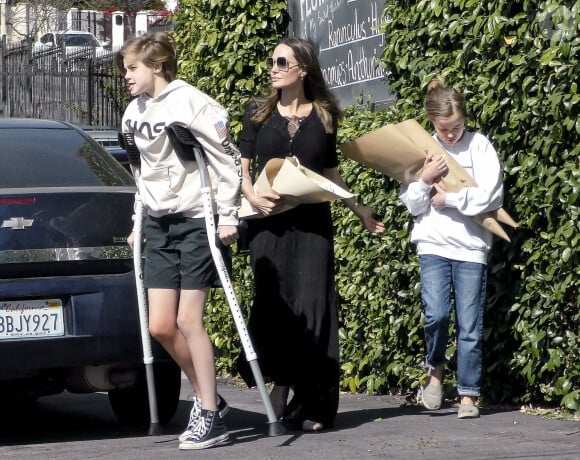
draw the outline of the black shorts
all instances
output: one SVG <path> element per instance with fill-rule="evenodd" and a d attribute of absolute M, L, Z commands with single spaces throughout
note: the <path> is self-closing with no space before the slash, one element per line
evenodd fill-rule
<path fill-rule="evenodd" d="M 144 282 L 145 288 L 176 289 L 200 289 L 210 287 L 219 286 L 219 279 L 210 250 L 204 218 L 187 218 L 180 214 L 173 214 L 157 218 L 148 216 L 144 223 L 145 251 Z M 231 273 L 231 257 L 229 248 L 222 243 L 216 235 L 216 243 L 221 253 L 227 268 Z"/>

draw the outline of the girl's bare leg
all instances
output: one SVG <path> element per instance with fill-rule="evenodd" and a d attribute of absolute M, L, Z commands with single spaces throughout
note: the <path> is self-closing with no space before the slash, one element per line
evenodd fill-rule
<path fill-rule="evenodd" d="M 200 391 L 195 371 L 190 353 L 190 348 L 184 336 L 177 326 L 177 320 L 180 291 L 173 289 L 148 289 L 149 323 L 149 330 L 151 334 L 164 348 L 179 366 L 186 375 L 192 386 L 196 395 L 199 397 Z"/>
<path fill-rule="evenodd" d="M 209 287 L 198 290 L 181 290 L 177 321 L 177 326 L 185 338 L 193 364 L 199 390 L 196 394 L 202 401 L 202 408 L 213 411 L 217 410 L 216 399 L 216 378 L 213 345 L 204 327 L 203 320 L 204 307 L 209 291 Z"/>

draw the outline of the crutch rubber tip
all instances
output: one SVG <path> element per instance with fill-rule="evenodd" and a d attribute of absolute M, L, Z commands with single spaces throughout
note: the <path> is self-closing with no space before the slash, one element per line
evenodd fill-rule
<path fill-rule="evenodd" d="M 161 427 L 159 423 L 150 423 L 149 428 L 148 435 L 151 436 L 157 436 L 161 435 Z"/>
<path fill-rule="evenodd" d="M 286 434 L 286 429 L 279 421 L 275 421 L 275 422 L 268 423 L 268 436 L 272 437 L 276 436 L 280 436 Z"/>

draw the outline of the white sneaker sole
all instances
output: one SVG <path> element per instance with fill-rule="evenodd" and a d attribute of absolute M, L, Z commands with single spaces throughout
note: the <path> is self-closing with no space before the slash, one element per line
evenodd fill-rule
<path fill-rule="evenodd" d="M 190 435 L 191 435 L 191 431 L 187 430 L 180 434 L 178 438 L 178 442 L 181 443 L 185 442 Z"/>
<path fill-rule="evenodd" d="M 221 435 L 207 440 L 202 442 L 187 442 L 187 441 L 179 443 L 179 450 L 196 450 L 203 449 L 215 446 L 226 443 L 229 439 L 229 433 L 227 432 Z"/>

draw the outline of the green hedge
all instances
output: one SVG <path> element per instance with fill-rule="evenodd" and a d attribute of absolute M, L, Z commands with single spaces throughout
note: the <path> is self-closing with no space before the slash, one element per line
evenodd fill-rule
<path fill-rule="evenodd" d="M 487 133 L 497 148 L 504 166 L 506 195 L 505 207 L 522 225 L 510 234 L 513 242 L 496 241 L 489 265 L 489 287 L 484 346 L 484 396 L 488 401 L 543 403 L 578 410 L 580 405 L 579 299 L 580 263 L 578 253 L 580 128 L 578 82 L 580 71 L 580 3 L 546 1 L 464 0 L 386 1 L 383 31 L 386 42 L 383 60 L 389 74 L 389 86 L 398 98 L 395 106 L 374 114 L 361 107 L 349 107 L 338 135 L 341 143 L 385 124 L 415 118 L 428 128 L 422 108 L 426 85 L 437 73 L 466 94 L 470 116 L 469 127 Z M 375 206 L 388 228 L 383 236 L 370 235 L 342 205 L 334 205 L 337 284 L 340 296 L 342 383 L 345 390 L 374 393 L 414 391 L 425 376 L 421 366 L 424 350 L 417 257 L 408 239 L 413 220 L 397 199 L 399 184 L 377 173 L 345 159 L 340 166 L 344 177 L 365 204 Z M 283 1 L 188 1 L 181 1 L 175 32 L 181 51 L 181 76 L 214 96 L 230 109 L 234 137 L 239 133 L 242 110 L 249 98 L 268 88 L 268 76 L 263 61 L 286 30 L 288 19 Z M 216 291 L 208 314 L 209 330 L 220 352 L 219 371 L 228 374 L 239 351 L 239 341 L 222 295 Z M 237 255 L 234 260 L 235 286 L 241 305 L 247 310 L 253 294 L 247 256 Z M 447 351 L 454 369 L 454 344 Z"/>

